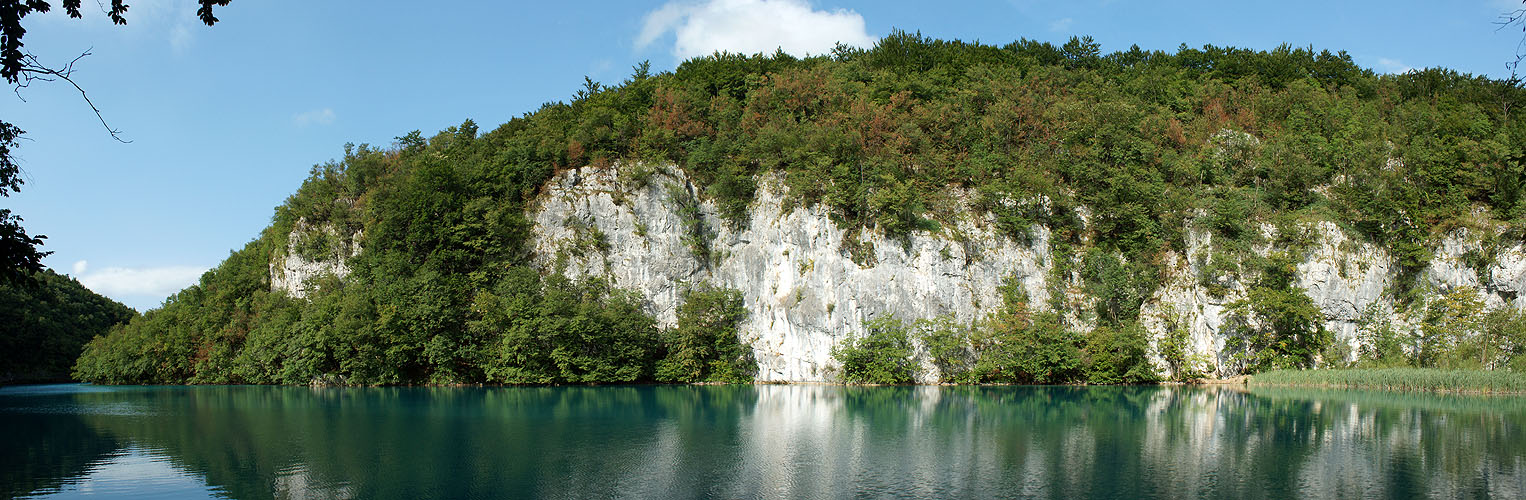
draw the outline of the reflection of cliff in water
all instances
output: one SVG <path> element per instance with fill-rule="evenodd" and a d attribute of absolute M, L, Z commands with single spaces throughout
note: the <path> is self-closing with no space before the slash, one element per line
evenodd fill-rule
<path fill-rule="evenodd" d="M 4 490 L 12 496 L 57 484 L 111 453 L 120 443 L 159 451 L 232 498 L 591 497 L 788 497 L 904 494 L 929 497 L 1156 497 L 1247 498 L 1319 496 L 1365 497 L 1468 496 L 1521 497 L 1526 491 L 1526 399 L 1339 391 L 1154 387 L 844 387 L 833 386 L 617 387 L 449 389 L 408 388 L 368 389 L 249 387 L 176 387 L 80 393 L 70 396 L 72 408 L 120 407 L 129 399 L 133 412 L 88 412 L 84 416 L 0 414 L 0 418 L 40 431 L 5 437 L 4 463 L 28 463 L 27 470 L 4 469 Z"/>

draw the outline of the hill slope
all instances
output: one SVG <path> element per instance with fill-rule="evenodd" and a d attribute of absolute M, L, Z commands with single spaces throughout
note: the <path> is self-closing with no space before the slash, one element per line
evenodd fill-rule
<path fill-rule="evenodd" d="M 1526 128 L 1513 115 L 1524 91 L 1509 83 L 1436 69 L 1378 76 L 1341 54 L 1283 47 L 1267 52 L 1215 47 L 1107 53 L 1082 38 L 1059 47 L 1023 40 L 999 47 L 895 33 L 870 50 L 842 49 L 827 57 L 719 55 L 687 61 L 672 73 L 650 75 L 643 64 L 627 82 L 609 88 L 591 81 L 568 103 L 551 103 L 482 135 L 470 120 L 427 139 L 414 131 L 388 149 L 347 148 L 343 160 L 321 165 L 277 213 L 271 227 L 195 285 L 87 349 L 75 372 L 101 382 L 401 383 L 678 381 L 755 375 L 768 380 L 838 380 L 846 338 L 907 335 L 917 356 L 909 370 L 922 380 L 1045 382 L 1130 380 L 1341 362 L 1359 357 L 1381 363 L 1509 365 L 1514 362 L 1525 286 Z M 868 329 L 865 321 L 892 315 L 911 325 Z"/>
<path fill-rule="evenodd" d="M 137 315 L 132 309 L 89 290 L 73 279 L 48 270 L 26 275 L 22 283 L 0 283 L 0 384 L 23 382 L 51 382 L 69 380 L 70 369 L 86 343 L 95 336 L 107 334 L 112 327 L 126 323 Z"/>

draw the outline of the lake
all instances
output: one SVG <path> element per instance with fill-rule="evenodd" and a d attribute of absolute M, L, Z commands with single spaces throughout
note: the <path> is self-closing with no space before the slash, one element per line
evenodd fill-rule
<path fill-rule="evenodd" d="M 499 388 L 325 388 L 248 386 L 124 387 L 52 385 L 0 388 L 0 494 L 9 498 L 71 498 L 96 495 L 114 498 L 824 498 L 865 497 L 976 498 L 1417 498 L 1526 498 L 1526 398 L 1273 388 L 1162 387 L 1014 387 L 642 386 Z"/>

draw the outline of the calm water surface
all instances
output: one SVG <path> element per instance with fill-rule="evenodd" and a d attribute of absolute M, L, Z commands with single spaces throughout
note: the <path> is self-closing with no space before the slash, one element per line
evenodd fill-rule
<path fill-rule="evenodd" d="M 798 498 L 889 497 L 958 498 L 1526 498 L 1526 398 L 1451 396 L 1350 391 L 1144 387 L 853 388 L 830 386 L 483 388 L 117 387 L 63 385 L 0 388 L 0 498 L 502 498 Z"/>

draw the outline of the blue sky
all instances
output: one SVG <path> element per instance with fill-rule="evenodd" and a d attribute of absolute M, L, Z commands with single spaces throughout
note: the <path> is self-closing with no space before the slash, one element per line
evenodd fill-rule
<path fill-rule="evenodd" d="M 707 0 L 562 3 L 333 1 L 238 0 L 216 12 L 223 22 L 209 28 L 195 21 L 193 0 L 129 0 L 128 26 L 113 26 L 86 1 L 87 19 L 69 20 L 59 12 L 27 17 L 26 49 L 50 63 L 61 64 L 89 49 L 92 55 L 78 62 L 76 79 L 130 144 L 114 142 L 71 86 L 41 83 L 0 98 L 0 114 L 28 132 L 19 149 L 26 186 L 1 203 L 26 219 L 28 232 L 48 235 L 45 264 L 139 310 L 151 308 L 253 238 L 268 224 L 275 208 L 298 187 L 312 165 L 340 156 L 345 142 L 384 145 L 414 129 L 429 134 L 471 118 L 486 130 L 550 101 L 568 99 L 586 76 L 610 84 L 629 77 L 631 66 L 648 59 L 655 70 L 670 70 L 685 56 L 717 50 L 824 52 L 836 41 L 864 45 L 896 28 L 944 38 L 1002 44 L 1021 37 L 1060 42 L 1073 35 L 1092 35 L 1106 52 L 1129 48 L 1174 50 L 1182 42 L 1270 49 L 1281 43 L 1349 52 L 1358 63 L 1384 73 L 1439 66 L 1501 78 L 1522 34 L 1519 28 L 1496 30 L 1497 16 L 1522 4 L 1508 0 L 1258 2 L 1085 0 L 934 3 L 918 1 Z"/>

